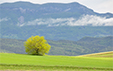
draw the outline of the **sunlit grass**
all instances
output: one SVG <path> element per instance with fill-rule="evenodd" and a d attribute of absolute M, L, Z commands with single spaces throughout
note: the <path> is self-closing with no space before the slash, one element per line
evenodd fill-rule
<path fill-rule="evenodd" d="M 95 57 L 99 58 L 97 57 L 109 58 L 113 58 L 113 51 L 109 51 L 111 52 L 107 52 L 97 53 L 92 54 L 82 55 L 80 56 L 87 57 Z"/>
<path fill-rule="evenodd" d="M 11 69 L 19 70 L 24 69 L 22 70 L 33 70 L 39 68 L 37 69 L 43 70 L 44 68 L 49 71 L 49 70 L 53 70 L 51 71 L 55 70 L 57 71 L 57 70 L 61 71 L 60 70 L 64 71 L 62 70 L 67 71 L 72 71 L 72 70 L 74 71 L 74 69 L 78 69 L 78 71 L 79 71 L 80 68 L 80 71 L 85 71 L 85 70 L 87 71 L 87 69 L 90 71 L 92 71 L 92 69 L 99 70 L 97 71 L 104 69 L 104 70 L 107 69 L 113 70 L 113 65 L 112 61 L 113 63 L 113 59 L 112 57 L 108 58 L 104 57 L 106 58 L 102 57 L 92 57 L 91 55 L 89 56 L 85 55 L 87 56 L 53 56 L 49 55 L 43 56 L 29 55 L 25 54 L 21 54 L 5 53 L 0 53 L 0 67 L 3 69 L 1 70 L 6 69 L 4 70 L 9 69 L 13 70 Z M 110 54 L 103 54 L 106 55 L 112 55 Z M 29 67 L 27 66 L 31 66 Z M 28 67 L 28 69 L 26 68 Z"/>

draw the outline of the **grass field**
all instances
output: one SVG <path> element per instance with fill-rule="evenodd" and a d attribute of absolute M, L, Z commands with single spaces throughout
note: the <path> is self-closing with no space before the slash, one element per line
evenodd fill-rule
<path fill-rule="evenodd" d="M 28 70 L 26 71 L 30 70 L 29 71 L 33 70 L 40 71 L 76 71 L 74 70 L 81 71 L 112 71 L 113 69 L 113 52 L 107 52 L 105 53 L 91 54 L 87 55 L 77 56 L 39 56 L 18 54 L 4 53 L 0 53 L 0 70 L 4 71 L 7 70 Z"/>
<path fill-rule="evenodd" d="M 109 58 L 113 58 L 113 51 L 109 52 L 96 53 L 84 55 L 80 55 L 82 56 L 85 57 L 83 56 L 88 57 L 100 57 Z"/>

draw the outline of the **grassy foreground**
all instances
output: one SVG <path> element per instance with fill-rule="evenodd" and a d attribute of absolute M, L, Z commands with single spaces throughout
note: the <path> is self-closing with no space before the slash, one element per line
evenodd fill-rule
<path fill-rule="evenodd" d="M 0 70 L 30 70 L 43 71 L 47 70 L 45 71 L 76 71 L 74 70 L 81 71 L 88 71 L 86 70 L 91 71 L 112 71 L 113 69 L 113 58 L 111 57 L 97 57 L 89 55 L 87 56 L 36 56 L 30 55 L 16 54 L 4 53 L 0 53 Z M 111 52 L 108 56 L 109 55 L 113 55 Z M 108 54 L 106 54 L 105 53 L 102 55 L 106 55 Z"/>

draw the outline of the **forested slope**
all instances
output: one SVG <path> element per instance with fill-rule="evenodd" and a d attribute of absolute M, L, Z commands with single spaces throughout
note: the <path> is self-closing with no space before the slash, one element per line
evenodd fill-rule
<path fill-rule="evenodd" d="M 110 36 L 106 37 L 95 38 L 91 37 L 85 37 L 83 38 L 78 41 L 61 40 L 56 41 L 48 40 L 47 40 L 50 45 L 51 45 L 51 49 L 50 50 L 49 55 L 74 55 L 72 56 L 79 55 L 94 53 L 103 52 L 109 51 L 113 51 L 113 36 Z M 25 40 L 9 39 L 3 38 L 1 39 L 0 40 L 0 52 L 16 53 L 20 53 L 25 54 L 25 50 L 23 44 L 23 43 Z"/>

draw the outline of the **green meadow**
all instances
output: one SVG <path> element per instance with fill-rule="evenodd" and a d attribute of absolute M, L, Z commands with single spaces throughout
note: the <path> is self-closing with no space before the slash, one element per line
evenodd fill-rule
<path fill-rule="evenodd" d="M 103 53 L 101 53 L 100 57 L 96 57 L 100 55 L 99 54 L 91 55 L 75 56 L 54 56 L 50 55 L 40 56 L 32 55 L 22 54 L 6 53 L 0 53 L 0 70 L 5 70 L 3 71 L 8 70 L 28 70 L 33 71 L 31 70 L 42 71 L 75 71 L 73 70 L 82 71 L 88 71 L 86 70 L 91 71 L 112 71 L 113 69 L 113 53 L 111 52 L 108 53 L 110 54 L 106 53 L 101 54 Z M 110 57 L 103 57 L 105 56 L 103 55 L 108 56 L 110 55 Z"/>

